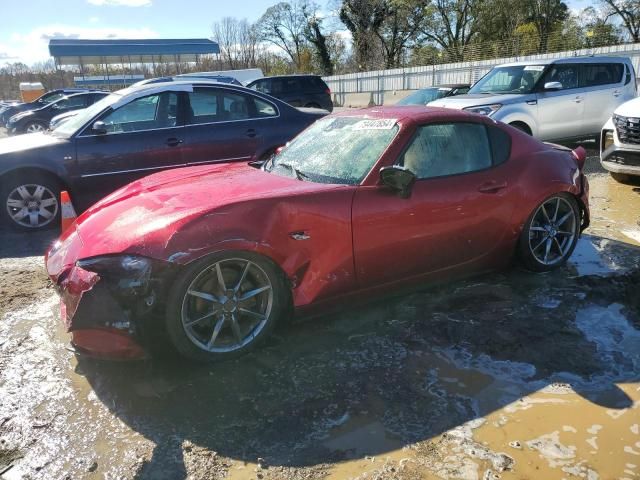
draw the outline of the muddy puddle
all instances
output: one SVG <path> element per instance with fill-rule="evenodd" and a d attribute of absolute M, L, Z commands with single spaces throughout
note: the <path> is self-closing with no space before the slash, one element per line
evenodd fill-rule
<path fill-rule="evenodd" d="M 640 246 L 622 230 L 634 228 L 639 211 L 618 216 L 618 202 L 631 206 L 639 195 L 629 186 L 616 201 L 608 202 L 607 214 L 595 209 L 593 234 L 583 237 L 570 264 L 553 274 L 535 275 L 517 269 L 429 288 L 282 328 L 263 349 L 238 360 L 204 368 L 185 363 L 161 348 L 155 360 L 138 363 L 102 363 L 76 357 L 66 349 L 52 292 L 40 289 L 35 301 L 6 310 L 0 320 L 0 471 L 2 480 L 28 478 L 285 479 L 635 479 L 640 475 Z M 606 175 L 593 175 L 591 188 L 617 188 Z"/>

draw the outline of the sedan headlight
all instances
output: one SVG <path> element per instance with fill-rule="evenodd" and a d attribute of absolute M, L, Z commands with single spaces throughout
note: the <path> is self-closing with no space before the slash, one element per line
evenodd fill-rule
<path fill-rule="evenodd" d="M 464 108 L 463 110 L 473 113 L 489 116 L 493 115 L 497 111 L 502 107 L 502 104 L 493 104 L 491 105 L 478 106 L 468 107 Z"/>
<path fill-rule="evenodd" d="M 32 115 L 32 112 L 23 112 L 15 115 L 11 116 L 8 122 L 8 124 L 12 124 L 16 123 L 23 118 L 28 117 L 26 116 Z"/>

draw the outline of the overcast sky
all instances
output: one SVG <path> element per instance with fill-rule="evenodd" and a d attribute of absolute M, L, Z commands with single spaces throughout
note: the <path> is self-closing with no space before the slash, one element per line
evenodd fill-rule
<path fill-rule="evenodd" d="M 278 0 L 182 0 L 178 2 L 173 0 L 11 0 L 2 2 L 0 20 L 2 24 L 0 31 L 0 63 L 20 61 L 30 64 L 48 59 L 48 39 L 57 36 L 73 36 L 78 38 L 202 38 L 211 36 L 211 24 L 222 17 L 231 16 L 255 21 L 270 6 Z M 580 9 L 592 3 L 587 0 L 571 0 L 567 2 L 571 8 Z"/>

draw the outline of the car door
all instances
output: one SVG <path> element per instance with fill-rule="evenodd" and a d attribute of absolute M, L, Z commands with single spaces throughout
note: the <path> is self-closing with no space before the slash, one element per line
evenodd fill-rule
<path fill-rule="evenodd" d="M 105 124 L 103 133 L 94 131 L 89 124 L 76 138 L 76 167 L 73 173 L 79 189 L 88 197 L 97 198 L 136 179 L 162 169 L 184 166 L 183 150 L 184 140 L 184 128 L 179 117 L 179 92 L 164 91 L 137 98 L 125 104 L 109 110 L 97 119 Z"/>
<path fill-rule="evenodd" d="M 611 116 L 619 103 L 618 98 L 623 87 L 625 69 L 623 63 L 595 63 L 583 65 L 581 79 L 581 84 L 584 88 L 585 94 L 585 111 L 584 115 L 585 131 L 586 132 L 598 135 L 602 127 Z"/>
<path fill-rule="evenodd" d="M 538 111 L 538 138 L 545 140 L 555 140 L 578 136 L 584 133 L 585 93 L 584 89 L 579 87 L 579 79 L 580 65 L 575 63 L 555 64 L 550 66 L 540 83 L 541 89 L 537 95 Z M 557 82 L 561 84 L 561 88 L 553 90 L 545 90 L 544 85 L 551 82 Z"/>
<path fill-rule="evenodd" d="M 506 160 L 510 147 L 510 137 L 497 127 L 486 127 L 483 123 L 455 122 L 420 126 L 397 163 L 414 172 L 417 178 L 409 198 L 402 198 L 383 186 L 360 187 L 355 194 L 352 217 L 356 273 L 361 286 L 368 287 L 441 270 L 478 260 L 497 247 L 507 231 L 515 202 L 515 186 L 509 182 L 511 166 Z"/>
<path fill-rule="evenodd" d="M 239 91 L 222 87 L 197 87 L 187 94 L 188 102 L 186 120 L 185 146 L 184 151 L 186 162 L 192 165 L 231 161 L 246 161 L 252 159 L 260 144 L 262 137 L 260 122 L 254 122 L 256 114 L 252 96 Z"/>

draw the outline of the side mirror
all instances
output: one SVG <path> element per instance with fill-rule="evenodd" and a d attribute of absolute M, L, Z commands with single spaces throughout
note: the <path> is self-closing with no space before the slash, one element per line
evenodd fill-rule
<path fill-rule="evenodd" d="M 93 123 L 92 127 L 92 131 L 94 134 L 101 135 L 106 134 L 107 132 L 106 124 L 102 121 L 97 121 Z"/>
<path fill-rule="evenodd" d="M 556 90 L 560 90 L 564 87 L 563 86 L 561 82 L 554 81 L 556 82 L 548 82 L 544 84 L 544 90 L 554 91 Z"/>
<path fill-rule="evenodd" d="M 387 166 L 380 169 L 380 179 L 382 184 L 397 192 L 401 198 L 409 198 L 412 187 L 416 179 L 416 177 L 414 173 L 404 167 L 397 165 L 390 166 Z"/>

